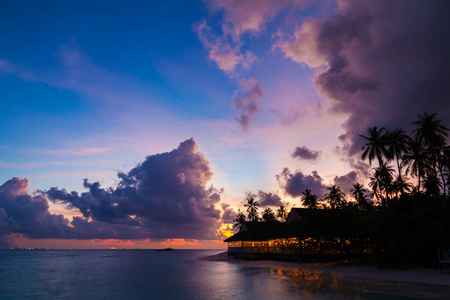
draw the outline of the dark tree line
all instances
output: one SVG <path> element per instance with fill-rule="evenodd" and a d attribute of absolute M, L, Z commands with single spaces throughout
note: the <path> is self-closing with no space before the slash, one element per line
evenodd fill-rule
<path fill-rule="evenodd" d="M 239 211 L 236 217 L 234 227 L 238 230 L 242 224 L 246 221 L 256 222 L 260 221 L 267 222 L 285 222 L 288 214 L 287 208 L 283 204 L 275 211 L 272 210 L 272 208 L 268 207 L 264 210 L 260 217 L 259 210 L 260 205 L 251 194 L 246 198 L 246 202 L 243 207 L 246 207 L 246 213 Z"/>
<path fill-rule="evenodd" d="M 307 189 L 303 192 L 302 203 L 307 208 L 340 208 L 350 205 L 355 205 L 361 208 L 366 209 L 375 203 L 382 206 L 393 205 L 398 202 L 402 195 L 414 195 L 422 193 L 428 196 L 447 196 L 447 190 L 450 180 L 450 147 L 446 141 L 450 129 L 442 124 L 442 120 L 437 118 L 437 114 L 419 114 L 417 121 L 411 123 L 417 126 L 408 136 L 403 129 L 388 130 L 385 128 L 369 127 L 367 135 L 359 135 L 364 139 L 365 143 L 362 148 L 362 160 L 368 159 L 370 166 L 375 159 L 379 165 L 372 170 L 369 185 L 371 190 L 369 195 L 361 183 L 354 184 L 351 192 L 355 202 L 351 203 L 346 201 L 346 195 L 341 192 L 340 188 L 334 185 L 328 188 L 328 193 L 320 200 Z M 411 179 L 415 179 L 415 186 Z M 396 164 L 394 168 L 390 163 Z M 318 204 L 323 201 L 327 203 Z"/>
<path fill-rule="evenodd" d="M 408 136 L 404 130 L 396 128 L 392 131 L 374 126 L 369 128 L 367 135 L 360 135 L 365 142 L 362 148 L 362 160 L 377 161 L 377 166 L 373 168 L 369 183 L 370 193 L 359 183 L 354 184 L 351 192 L 355 201 L 346 201 L 345 196 L 337 186 L 328 187 L 328 193 L 324 195 L 325 204 L 319 205 L 320 200 L 307 189 L 302 196 L 303 205 L 310 208 L 327 208 L 330 212 L 306 216 L 296 226 L 300 240 L 309 238 L 309 242 L 298 250 L 303 253 L 313 253 L 312 248 L 323 259 L 325 253 L 332 253 L 342 255 L 347 259 L 373 263 L 382 266 L 389 265 L 400 266 L 423 265 L 435 265 L 437 261 L 436 249 L 441 248 L 450 248 L 450 200 L 447 194 L 450 178 L 450 148 L 447 141 L 449 129 L 443 125 L 443 120 L 437 118 L 437 114 L 418 114 L 418 120 L 411 123 L 416 127 Z"/>
<path fill-rule="evenodd" d="M 372 169 L 369 185 L 370 191 L 360 183 L 355 183 L 350 191 L 354 201 L 347 201 L 347 197 L 336 185 L 330 186 L 322 201 L 307 188 L 301 198 L 303 206 L 313 209 L 321 209 L 319 214 L 308 214 L 295 225 L 296 234 L 303 242 L 299 244 L 299 253 L 314 253 L 323 259 L 325 253 L 336 253 L 350 260 L 373 263 L 380 266 L 391 265 L 403 266 L 418 265 L 434 265 L 437 261 L 436 248 L 450 248 L 450 199 L 447 194 L 450 181 L 450 148 L 447 142 L 449 130 L 435 114 L 425 113 L 418 115 L 418 119 L 411 123 L 416 126 L 409 135 L 402 129 L 389 130 L 385 128 L 369 127 L 367 135 L 360 135 L 365 142 L 362 148 L 362 160 L 368 160 L 370 165 L 376 160 L 376 166 Z M 245 205 L 247 214 L 240 212 L 236 220 L 238 226 L 244 221 L 282 221 L 288 213 L 283 206 L 276 213 L 268 207 L 259 218 L 258 209 L 259 204 L 250 197 Z"/>

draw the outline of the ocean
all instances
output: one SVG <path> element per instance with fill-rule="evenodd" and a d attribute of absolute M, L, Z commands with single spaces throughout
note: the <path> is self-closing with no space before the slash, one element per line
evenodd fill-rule
<path fill-rule="evenodd" d="M 223 261 L 205 261 L 198 258 L 220 253 L 224 250 L 184 250 L 166 251 L 144 250 L 0 250 L 0 299 L 162 299 L 166 300 L 173 299 L 434 299 L 450 299 L 450 287 L 359 279 L 335 275 L 326 272 L 310 271 L 263 266 L 254 266 L 247 264 Z"/>

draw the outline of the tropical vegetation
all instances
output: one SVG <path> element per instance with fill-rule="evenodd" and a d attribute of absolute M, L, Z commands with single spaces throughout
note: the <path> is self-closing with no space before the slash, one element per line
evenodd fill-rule
<path fill-rule="evenodd" d="M 450 198 L 447 193 L 450 182 L 450 147 L 447 142 L 449 130 L 438 117 L 436 113 L 430 114 L 426 112 L 418 115 L 417 120 L 411 123 L 414 127 L 409 136 L 403 129 L 396 128 L 392 131 L 383 127 L 374 126 L 368 128 L 367 134 L 360 136 L 363 143 L 361 160 L 367 160 L 371 166 L 373 161 L 377 162 L 367 179 L 368 189 L 361 182 L 355 182 L 348 198 L 337 185 L 329 186 L 321 201 L 309 188 L 302 193 L 301 204 L 308 209 L 324 209 L 329 212 L 303 218 L 297 225 L 299 238 L 304 242 L 297 251 L 310 254 L 313 249 L 323 257 L 324 253 L 338 253 L 347 259 L 375 263 L 381 266 L 394 264 L 401 265 L 431 265 L 436 262 L 436 248 L 450 248 Z M 247 214 L 239 213 L 236 219 L 237 224 L 241 224 L 245 221 L 263 221 L 267 222 L 286 221 L 287 209 L 283 205 L 275 212 L 270 208 L 266 208 L 260 218 L 258 212 L 258 203 L 250 196 L 245 205 Z"/>

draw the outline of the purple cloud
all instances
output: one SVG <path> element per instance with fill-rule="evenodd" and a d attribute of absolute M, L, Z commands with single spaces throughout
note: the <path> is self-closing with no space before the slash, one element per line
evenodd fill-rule
<path fill-rule="evenodd" d="M 275 193 L 269 192 L 265 192 L 261 190 L 259 191 L 258 192 L 258 201 L 259 203 L 262 207 L 267 206 L 277 206 L 286 205 L 284 204 L 283 204 L 279 195 Z"/>
<path fill-rule="evenodd" d="M 258 80 L 255 78 L 250 78 L 247 80 L 243 79 L 239 82 L 241 87 L 242 93 L 235 91 L 232 102 L 239 114 L 239 117 L 235 118 L 239 123 L 245 131 L 248 127 L 251 118 L 258 113 L 259 109 L 259 102 L 264 95 L 263 91 L 259 84 Z"/>
<path fill-rule="evenodd" d="M 46 199 L 41 195 L 33 196 L 28 194 L 28 179 L 22 179 L 15 177 L 3 184 L 0 188 L 0 235 L 4 241 L 9 233 L 22 233 L 31 238 L 63 238 L 70 234 L 71 229 L 69 226 L 69 221 L 61 215 L 51 214 L 48 210 L 48 204 Z"/>
<path fill-rule="evenodd" d="M 212 176 L 209 162 L 198 149 L 198 143 L 192 138 L 181 143 L 178 148 L 170 152 L 148 156 L 146 160 L 127 173 L 119 173 L 117 186 L 104 189 L 98 182 L 90 183 L 86 178 L 83 185 L 88 191 L 81 194 L 74 192 L 69 193 L 64 189 L 52 188 L 41 195 L 34 196 L 28 194 L 28 179 L 13 178 L 0 187 L 0 241 L 4 242 L 9 233 L 21 233 L 30 238 L 95 239 L 109 238 L 120 239 L 141 239 L 148 238 L 159 239 L 176 238 L 199 239 L 214 239 L 222 218 L 229 220 L 231 212 L 229 208 L 217 209 L 223 191 L 207 185 Z M 64 204 L 67 208 L 79 210 L 84 217 L 75 217 L 72 222 L 60 215 L 51 214 L 48 210 L 48 204 L 44 196 L 56 203 Z"/>
<path fill-rule="evenodd" d="M 345 193 L 346 195 L 350 195 L 350 190 L 353 189 L 353 184 L 354 184 L 358 181 L 358 177 L 357 172 L 353 171 L 349 172 L 349 173 L 342 176 L 336 176 L 333 180 L 335 185 L 339 187 L 340 187 L 341 191 Z"/>
<path fill-rule="evenodd" d="M 292 174 L 288 168 L 284 168 L 280 175 L 276 175 L 276 179 L 287 194 L 293 197 L 300 197 L 306 189 L 311 189 L 312 193 L 316 195 L 320 198 L 326 193 L 327 186 L 323 185 L 322 180 L 320 176 L 317 171 L 313 171 L 311 175 L 306 175 L 299 171 L 293 174 Z"/>
<path fill-rule="evenodd" d="M 321 152 L 308 149 L 306 146 L 301 146 L 303 147 L 296 147 L 294 151 L 291 156 L 294 158 L 297 158 L 305 160 L 314 161 L 319 160 L 317 159 L 321 156 Z"/>
<path fill-rule="evenodd" d="M 223 223 L 234 223 L 234 222 L 236 218 L 236 211 L 233 210 L 235 209 L 230 208 L 230 205 L 228 204 L 223 203 L 222 206 L 223 213 L 221 218 Z"/>
<path fill-rule="evenodd" d="M 359 154 L 362 142 L 359 137 L 370 126 L 385 126 L 389 128 L 399 127 L 409 130 L 416 115 L 425 111 L 438 112 L 440 118 L 450 120 L 450 87 L 445 79 L 450 78 L 450 57 L 444 49 L 450 49 L 450 12 L 445 1 L 350 1 L 339 2 L 337 14 L 321 19 L 306 19 L 293 38 L 279 43 L 286 56 L 294 61 L 317 69 L 314 81 L 317 88 L 330 102 L 332 110 L 350 115 L 343 125 L 346 132 L 340 137 L 350 154 Z"/>

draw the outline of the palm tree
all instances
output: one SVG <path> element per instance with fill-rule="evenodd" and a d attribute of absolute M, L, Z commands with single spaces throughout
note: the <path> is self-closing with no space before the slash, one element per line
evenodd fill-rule
<path fill-rule="evenodd" d="M 394 131 L 389 131 L 386 133 L 388 149 L 387 150 L 390 158 L 393 159 L 395 155 L 398 169 L 398 175 L 402 175 L 400 160 L 404 154 L 408 152 L 408 142 L 410 138 L 405 132 L 404 130 L 396 128 Z"/>
<path fill-rule="evenodd" d="M 247 207 L 247 217 L 249 221 L 256 222 L 259 220 L 258 208 L 259 204 L 253 197 L 248 197 L 247 199 L 247 203 L 243 205 L 246 207 Z"/>
<path fill-rule="evenodd" d="M 444 136 L 439 136 L 436 142 L 435 150 L 435 154 L 437 169 L 439 172 L 441 176 L 442 186 L 444 195 L 446 195 L 446 186 L 448 183 L 445 178 L 445 168 L 446 160 L 448 160 L 447 154 L 450 149 L 450 146 L 446 144 L 446 140 L 445 140 Z"/>
<path fill-rule="evenodd" d="M 367 190 L 363 188 L 363 186 L 359 183 L 357 183 L 353 185 L 354 188 L 350 190 L 350 191 L 355 198 L 355 199 L 360 207 L 362 207 L 368 204 L 365 193 L 367 192 Z"/>
<path fill-rule="evenodd" d="M 342 206 L 342 205 L 345 195 L 343 192 L 341 192 L 340 188 L 335 185 L 334 185 L 328 188 L 328 193 L 324 195 L 324 199 L 329 201 L 329 203 L 332 209 Z"/>
<path fill-rule="evenodd" d="M 301 194 L 305 195 L 301 197 L 302 201 L 302 204 L 307 207 L 311 209 L 313 209 L 317 208 L 317 196 L 311 193 L 311 190 L 307 189 Z"/>
<path fill-rule="evenodd" d="M 384 207 L 389 199 L 389 196 L 393 191 L 392 179 L 393 181 L 392 173 L 395 171 L 389 166 L 382 165 L 381 167 L 375 168 L 374 175 L 370 178 L 371 182 L 370 181 L 369 186 L 373 188 L 373 192 L 377 199 L 381 199 L 383 207 Z M 382 196 L 384 191 L 384 197 Z"/>
<path fill-rule="evenodd" d="M 450 183 L 450 147 L 447 147 L 447 148 L 443 150 L 442 161 L 442 171 L 446 177 L 446 184 L 449 185 Z"/>
<path fill-rule="evenodd" d="M 406 177 L 402 175 L 398 175 L 393 184 L 397 193 L 404 194 L 405 192 L 410 193 L 413 187 L 413 185 L 412 184 L 408 182 Z"/>
<path fill-rule="evenodd" d="M 246 218 L 245 214 L 239 211 L 238 212 L 237 216 L 236 214 L 236 219 L 234 221 L 233 227 L 237 229 L 238 230 L 240 229 L 246 220 Z"/>
<path fill-rule="evenodd" d="M 279 209 L 278 207 L 277 214 L 277 216 L 281 222 L 285 222 L 288 215 L 287 209 L 283 206 L 285 205 L 281 205 Z"/>
<path fill-rule="evenodd" d="M 420 192 L 421 180 L 424 176 L 426 171 L 430 168 L 430 161 L 428 153 L 421 142 L 416 139 L 411 139 L 408 143 L 408 152 L 403 157 L 403 164 L 407 166 L 406 175 L 410 173 L 415 177 L 417 176 L 418 182 L 417 191 Z"/>
<path fill-rule="evenodd" d="M 378 202 L 382 196 L 381 197 L 382 185 L 381 178 L 377 172 L 375 170 L 374 176 L 372 177 L 370 177 L 369 187 L 373 188 L 372 189 L 372 199 L 374 195 Z"/>
<path fill-rule="evenodd" d="M 388 157 L 388 153 L 386 149 L 386 136 L 382 134 L 385 130 L 384 126 L 378 130 L 377 126 L 369 127 L 368 132 L 368 136 L 359 135 L 367 141 L 365 145 L 363 145 L 362 150 L 364 151 L 362 155 L 362 160 L 365 160 L 368 156 L 370 166 L 372 161 L 376 156 L 377 160 L 378 158 L 379 166 L 383 165 L 383 155 Z"/>
<path fill-rule="evenodd" d="M 383 188 L 385 193 L 386 199 L 388 201 L 392 192 L 394 192 L 393 180 L 393 176 L 394 170 L 391 166 L 383 165 L 382 166 L 378 168 L 381 178 L 383 184 Z"/>
<path fill-rule="evenodd" d="M 425 175 L 424 179 L 424 183 L 425 193 L 428 195 L 432 195 L 434 196 L 439 195 L 440 189 L 441 186 L 442 188 L 442 185 L 438 177 L 434 176 L 437 174 L 431 170 L 429 170 Z"/>
<path fill-rule="evenodd" d="M 442 124 L 442 119 L 436 120 L 437 112 L 430 115 L 426 112 L 422 115 L 418 113 L 418 120 L 411 123 L 418 126 L 412 133 L 414 134 L 416 139 L 420 142 L 424 142 L 426 146 L 430 148 L 434 148 L 436 143 L 439 138 L 439 136 L 448 137 L 449 129 Z"/>
<path fill-rule="evenodd" d="M 271 208 L 269 207 L 267 207 L 264 211 L 262 215 L 262 218 L 264 222 L 273 222 L 277 221 L 276 218 L 275 214 Z"/>
<path fill-rule="evenodd" d="M 430 115 L 426 112 L 422 115 L 418 113 L 418 120 L 411 123 L 419 127 L 412 131 L 418 141 L 424 144 L 428 151 L 430 155 L 430 159 L 432 167 L 435 173 L 433 178 L 436 177 L 437 179 L 438 169 L 441 171 L 441 163 L 440 161 L 442 149 L 441 147 L 446 144 L 445 139 L 448 135 L 449 129 L 442 124 L 443 119 L 436 119 L 437 113 L 434 113 Z M 445 179 L 443 182 L 444 194 L 446 194 Z M 442 172 L 441 173 L 442 180 L 444 178 Z"/>

